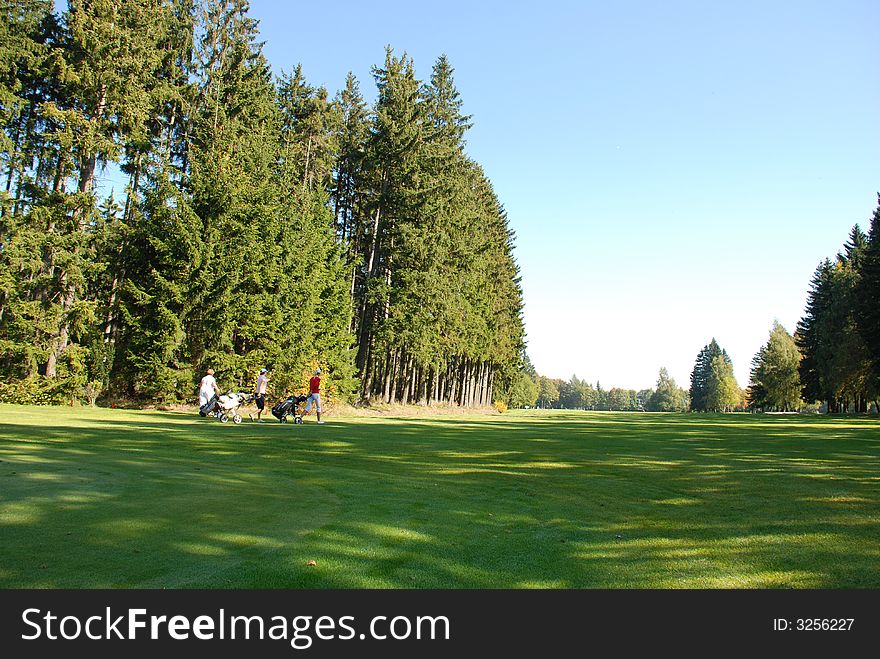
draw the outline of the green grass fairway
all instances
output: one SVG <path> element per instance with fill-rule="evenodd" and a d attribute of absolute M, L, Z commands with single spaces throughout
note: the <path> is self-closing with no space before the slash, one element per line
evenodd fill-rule
<path fill-rule="evenodd" d="M 880 588 L 880 424 L 877 420 L 784 416 L 519 412 L 493 417 L 449 417 L 434 419 L 330 418 L 326 425 L 226 424 L 181 413 L 1 406 L 0 427 L 0 587 L 271 588 L 789 588 Z"/>

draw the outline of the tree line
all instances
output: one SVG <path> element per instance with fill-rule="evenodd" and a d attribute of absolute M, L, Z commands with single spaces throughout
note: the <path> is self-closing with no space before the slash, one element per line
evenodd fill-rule
<path fill-rule="evenodd" d="M 0 11 L 0 242 L 0 398 L 44 402 L 125 398 L 146 401 L 189 400 L 202 371 L 211 365 L 227 386 L 250 386 L 260 367 L 271 367 L 278 389 L 302 387 L 304 373 L 320 364 L 329 374 L 331 391 L 344 397 L 410 403 L 486 404 L 507 397 L 523 354 L 522 295 L 506 213 L 481 167 L 465 154 L 465 136 L 472 119 L 463 113 L 450 62 L 441 55 L 427 80 L 417 79 L 412 59 L 387 48 L 383 65 L 372 68 L 378 99 L 368 105 L 351 73 L 337 94 L 309 84 L 300 66 L 274 77 L 245 0 L 71 0 L 60 14 L 51 0 L 6 0 Z M 100 195 L 98 181 L 104 170 L 118 171 L 127 181 L 121 194 Z"/>
<path fill-rule="evenodd" d="M 756 409 L 787 411 L 800 409 L 809 403 L 819 404 L 829 413 L 867 413 L 871 405 L 876 412 L 880 395 L 880 194 L 878 205 L 871 218 L 869 231 L 866 235 L 858 224 L 853 227 L 847 240 L 833 259 L 825 258 L 817 267 L 810 283 L 805 312 L 792 336 L 778 323 L 774 324 L 768 341 L 754 357 L 748 394 L 749 404 Z"/>
<path fill-rule="evenodd" d="M 568 382 L 539 375 L 525 356 L 520 372 L 511 380 L 510 401 L 515 406 L 595 410 L 707 412 L 752 411 L 788 412 L 823 409 L 829 413 L 865 413 L 880 410 L 880 198 L 878 194 L 878 206 L 871 219 L 867 235 L 855 224 L 842 248 L 833 259 L 825 259 L 818 266 L 810 284 L 805 312 L 793 336 L 776 320 L 767 339 L 752 359 L 749 386 L 742 390 L 735 379 L 731 357 L 713 338 L 697 355 L 687 391 L 678 387 L 665 369 L 661 368 L 655 389 L 636 391 L 616 388 L 605 391 L 573 376 Z"/>
<path fill-rule="evenodd" d="M 805 314 L 798 324 L 795 339 L 801 355 L 798 372 L 805 399 L 823 401 L 830 413 L 853 411 L 864 414 L 872 401 L 876 409 L 880 391 L 880 195 L 878 195 L 878 206 L 871 219 L 867 236 L 857 224 L 852 229 L 847 241 L 833 259 L 825 259 L 818 266 L 811 281 Z"/>
<path fill-rule="evenodd" d="M 689 409 L 689 395 L 687 391 L 679 387 L 665 368 L 661 368 L 655 388 L 636 391 L 617 387 L 605 390 L 600 383 L 593 384 L 574 375 L 567 381 L 538 374 L 527 354 L 523 354 L 523 369 L 512 379 L 506 402 L 513 407 L 536 407 L 544 409 L 566 409 L 600 411 L 668 411 L 683 412 Z"/>

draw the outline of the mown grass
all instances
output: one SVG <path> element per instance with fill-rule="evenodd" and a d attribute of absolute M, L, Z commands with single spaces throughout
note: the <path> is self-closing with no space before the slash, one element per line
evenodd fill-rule
<path fill-rule="evenodd" d="M 0 587 L 271 588 L 847 588 L 880 586 L 880 424 L 877 420 L 787 416 L 526 412 L 487 417 L 331 419 L 326 425 L 222 424 L 182 413 L 3 406 L 0 412 Z"/>

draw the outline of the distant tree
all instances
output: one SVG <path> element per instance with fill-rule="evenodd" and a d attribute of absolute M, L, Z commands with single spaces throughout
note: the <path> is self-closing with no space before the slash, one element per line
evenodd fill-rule
<path fill-rule="evenodd" d="M 597 394 L 592 384 L 582 380 L 581 387 L 581 394 L 584 404 L 584 409 L 589 410 L 595 410 L 597 402 Z"/>
<path fill-rule="evenodd" d="M 559 399 L 559 390 L 555 381 L 544 376 L 539 376 L 538 383 L 538 404 L 543 408 L 547 408 L 555 406 Z"/>
<path fill-rule="evenodd" d="M 537 380 L 538 376 L 525 349 L 522 349 L 519 367 L 510 379 L 499 379 L 495 388 L 495 399 L 505 402 L 509 408 L 515 408 L 534 407 L 538 399 L 539 391 Z"/>
<path fill-rule="evenodd" d="M 563 407 L 570 409 L 579 409 L 586 410 L 593 409 L 596 401 L 596 396 L 595 391 L 590 383 L 579 379 L 575 374 L 568 383 L 563 383 L 560 387 L 560 402 Z"/>
<path fill-rule="evenodd" d="M 691 410 L 696 411 L 707 411 L 713 409 L 708 400 L 710 389 L 714 387 L 717 391 L 717 383 L 712 382 L 713 374 L 712 363 L 715 357 L 721 356 L 729 365 L 731 361 L 725 350 L 718 345 L 717 341 L 713 338 L 710 343 L 703 348 L 698 355 L 691 377 L 691 385 L 689 393 Z"/>
<path fill-rule="evenodd" d="M 649 411 L 672 412 L 685 412 L 688 408 L 688 399 L 687 392 L 678 387 L 674 379 L 670 376 L 665 368 L 661 368 L 659 374 L 656 389 L 650 397 L 647 408 Z"/>
<path fill-rule="evenodd" d="M 763 345 L 752 360 L 751 380 L 748 392 L 749 406 L 760 408 L 770 408 L 775 410 L 790 411 L 798 409 L 801 403 L 801 386 L 798 371 L 801 356 L 794 339 L 779 322 L 774 322 L 767 344 Z"/>
<path fill-rule="evenodd" d="M 583 383 L 578 379 L 576 375 L 573 375 L 570 381 L 562 383 L 560 387 L 560 402 L 561 406 L 567 409 L 585 409 L 585 404 Z"/>
<path fill-rule="evenodd" d="M 707 411 L 725 412 L 734 410 L 742 402 L 742 394 L 734 376 L 732 364 L 725 354 L 720 354 L 713 358 L 710 365 L 710 374 L 707 380 L 705 403 Z"/>
<path fill-rule="evenodd" d="M 539 389 L 535 380 L 525 372 L 520 372 L 514 380 L 507 394 L 505 402 L 512 408 L 534 407 L 539 397 Z"/>
<path fill-rule="evenodd" d="M 602 411 L 609 410 L 608 392 L 603 389 L 600 382 L 598 380 L 595 387 L 595 392 L 594 401 L 592 409 Z"/>

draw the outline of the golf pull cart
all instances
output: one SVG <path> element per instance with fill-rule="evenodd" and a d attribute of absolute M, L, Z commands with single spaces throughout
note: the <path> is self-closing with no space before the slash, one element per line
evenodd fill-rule
<path fill-rule="evenodd" d="M 304 395 L 294 396 L 289 397 L 272 408 L 271 413 L 282 423 L 287 423 L 289 419 L 295 424 L 302 424 L 303 420 L 304 410 L 301 404 L 305 403 L 308 397 Z"/>

